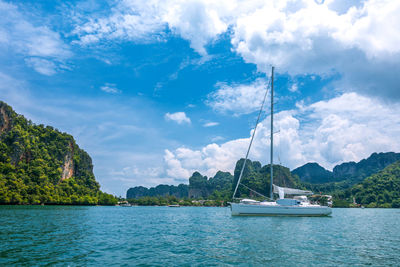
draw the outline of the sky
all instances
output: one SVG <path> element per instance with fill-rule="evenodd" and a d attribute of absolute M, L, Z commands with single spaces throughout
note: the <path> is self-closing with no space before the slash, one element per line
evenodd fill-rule
<path fill-rule="evenodd" d="M 264 93 L 269 89 L 271 66 L 275 67 L 274 127 L 278 131 L 274 136 L 275 162 L 293 169 L 308 162 L 317 162 L 328 170 L 343 162 L 360 160 L 375 152 L 400 151 L 400 26 L 400 1 L 386 0 L 258 0 L 250 1 L 228 0 L 215 1 L 207 0 L 135 1 L 131 0 L 35 1 L 0 1 L 0 99 L 37 124 L 49 125 L 73 135 L 78 145 L 92 156 L 95 175 L 103 191 L 123 196 L 129 187 L 187 183 L 194 170 L 211 177 L 219 170 L 233 172 L 237 160 L 245 156 Z M 262 115 L 249 158 L 265 164 L 269 162 L 270 114 L 268 101 Z"/>

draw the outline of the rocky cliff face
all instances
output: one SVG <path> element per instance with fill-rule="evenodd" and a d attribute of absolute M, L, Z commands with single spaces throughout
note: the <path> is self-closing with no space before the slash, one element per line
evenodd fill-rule
<path fill-rule="evenodd" d="M 40 203 L 67 204 L 84 204 L 113 203 L 117 200 L 112 196 L 101 192 L 93 174 L 93 165 L 90 156 L 77 145 L 73 137 L 50 126 L 36 125 L 26 119 L 21 115 L 16 114 L 6 103 L 0 101 L 0 203 L 18 204 L 25 203 L 36 204 Z"/>
<path fill-rule="evenodd" d="M 364 159 L 357 163 L 353 162 L 344 163 L 339 165 L 335 166 L 333 170 L 333 176 L 336 181 L 345 180 L 352 180 L 356 182 L 360 182 L 367 177 L 384 169 L 384 168 L 397 161 L 400 160 L 400 153 L 388 152 L 384 153 L 374 153 L 366 159 Z"/>
<path fill-rule="evenodd" d="M 399 160 L 400 160 L 400 153 L 388 152 L 384 153 L 374 153 L 369 157 L 358 162 L 348 162 L 337 165 L 333 168 L 333 173 L 327 170 L 315 163 L 308 163 L 293 170 L 291 174 L 298 175 L 301 181 L 318 184 L 332 182 L 349 181 L 353 183 L 359 182 L 371 175 L 380 171 L 389 165 Z"/>
<path fill-rule="evenodd" d="M 41 136 L 35 136 L 31 134 L 30 136 L 24 136 L 23 132 L 29 132 L 29 127 L 38 127 L 29 122 L 22 116 L 15 113 L 10 106 L 0 100 L 0 134 L 3 139 L 8 139 L 9 145 L 10 162 L 16 167 L 20 162 L 29 163 L 33 159 L 32 150 L 32 142 L 36 139 L 40 139 Z M 59 179 L 60 181 L 71 178 L 75 175 L 74 160 L 74 148 L 76 145 L 71 136 L 66 135 L 70 139 L 65 147 L 59 147 L 59 154 L 58 159 L 62 158 L 63 160 L 59 167 L 62 169 Z M 54 140 L 44 140 L 49 145 L 54 145 Z M 6 137 L 9 132 L 11 136 Z M 54 138 L 57 134 L 53 134 Z M 52 129 L 54 128 L 50 127 L 48 128 Z"/>
<path fill-rule="evenodd" d="M 70 142 L 64 158 L 64 163 L 63 163 L 61 180 L 63 180 L 71 178 L 74 174 L 74 164 L 73 160 L 74 148 L 72 142 Z"/>
<path fill-rule="evenodd" d="M 246 186 L 265 196 L 270 196 L 270 166 L 269 164 L 262 166 L 260 162 L 256 161 L 247 160 L 246 166 L 245 166 L 241 183 Z M 296 176 L 292 176 L 289 169 L 280 165 L 273 165 L 273 183 L 279 186 L 295 188 L 299 188 L 300 182 Z M 244 163 L 244 159 L 240 159 L 237 163 L 235 169 L 234 175 L 234 179 L 232 185 L 232 191 L 233 191 L 237 183 L 242 167 Z M 239 186 L 238 191 L 236 197 L 244 197 L 253 196 L 253 193 L 243 186 Z"/>
<path fill-rule="evenodd" d="M 211 194 L 208 184 L 208 180 L 207 176 L 203 176 L 198 172 L 194 172 L 190 178 L 189 179 L 189 197 L 192 198 L 204 198 Z"/>
<path fill-rule="evenodd" d="M 344 180 L 351 177 L 355 176 L 357 174 L 358 168 L 356 167 L 358 167 L 356 162 L 346 162 L 348 163 L 343 163 L 334 167 L 333 172 L 333 178 L 336 180 Z"/>
<path fill-rule="evenodd" d="M 333 173 L 327 170 L 322 167 L 317 163 L 309 163 L 297 168 L 292 171 L 292 174 L 295 175 L 299 176 L 300 180 L 304 182 L 315 183 L 323 183 L 330 182 L 332 181 Z"/>
<path fill-rule="evenodd" d="M 11 120 L 10 114 L 11 116 L 10 111 L 7 107 L 7 106 L 4 102 L 0 102 L 0 134 L 6 131 L 9 131 L 10 129 L 10 118 Z"/>

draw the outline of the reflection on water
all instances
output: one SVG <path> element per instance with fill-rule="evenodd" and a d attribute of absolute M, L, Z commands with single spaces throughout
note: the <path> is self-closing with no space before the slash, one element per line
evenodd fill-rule
<path fill-rule="evenodd" d="M 229 208 L 212 208 L 190 207 L 173 208 L 163 207 L 78 207 L 56 206 L 0 206 L 0 265 L 28 265 L 51 264 L 76 266 L 81 265 L 183 265 L 187 264 L 210 265 L 272 265 L 277 266 L 312 265 L 350 265 L 398 265 L 397 259 L 400 254 L 400 210 L 390 209 L 334 209 L 332 217 L 311 218 L 307 217 L 231 217 Z"/>

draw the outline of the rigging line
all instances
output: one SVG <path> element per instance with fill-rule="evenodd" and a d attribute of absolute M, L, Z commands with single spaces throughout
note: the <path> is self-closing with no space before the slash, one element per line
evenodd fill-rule
<path fill-rule="evenodd" d="M 278 171 L 278 177 L 279 177 L 283 180 L 283 184 L 285 188 L 286 186 L 287 188 L 286 181 L 281 174 L 281 167 L 283 167 L 282 162 L 280 157 L 281 151 L 281 147 L 279 144 L 278 149 L 278 158 L 279 166 L 277 166 L 278 168 L 277 173 Z M 279 128 L 280 129 L 280 125 Z M 280 130 L 278 131 L 280 132 Z M 279 143 L 280 145 L 280 142 Z"/>
<path fill-rule="evenodd" d="M 261 115 L 266 99 L 268 93 L 268 89 L 269 85 L 271 82 L 271 80 L 269 80 L 264 97 L 258 116 L 254 130 L 252 136 L 248 149 L 246 155 L 245 160 L 242 167 L 238 180 L 237 184 L 235 188 L 234 193 L 232 197 L 234 199 L 239 185 L 242 177 L 243 173 L 248 157 L 251 146 L 254 138 L 259 121 Z"/>
<path fill-rule="evenodd" d="M 256 191 L 252 189 L 241 183 L 241 185 L 248 189 L 249 190 L 265 198 L 269 199 L 270 198 L 263 195 L 260 193 L 259 193 Z"/>

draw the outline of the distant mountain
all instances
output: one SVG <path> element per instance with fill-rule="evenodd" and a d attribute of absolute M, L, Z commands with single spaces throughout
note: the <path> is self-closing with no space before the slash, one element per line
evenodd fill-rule
<path fill-rule="evenodd" d="M 102 193 L 93 173 L 93 165 L 90 156 L 76 144 L 74 138 L 70 135 L 59 131 L 50 126 L 36 125 L 14 112 L 12 108 L 0 100 L 0 204 L 115 204 L 118 200 L 110 194 Z"/>
<path fill-rule="evenodd" d="M 355 199 L 358 204 L 368 205 L 368 207 L 387 207 L 400 208 L 400 161 L 397 161 L 384 169 L 373 175 L 367 178 L 359 184 L 352 187 L 351 192 Z"/>
<path fill-rule="evenodd" d="M 192 198 L 206 198 L 212 194 L 217 190 L 219 191 L 230 190 L 232 183 L 233 176 L 228 172 L 218 171 L 215 176 L 208 179 L 207 176 L 203 176 L 198 172 L 194 172 L 189 179 L 189 185 L 181 184 L 177 186 L 171 185 L 159 185 L 155 187 L 148 188 L 141 186 L 139 186 L 128 189 L 127 194 L 127 199 L 138 198 L 149 196 L 153 197 L 154 196 L 174 196 L 179 198 L 183 198 L 187 197 Z"/>
<path fill-rule="evenodd" d="M 227 199 L 231 198 L 233 191 L 235 187 L 245 159 L 240 159 L 236 164 L 233 177 L 229 172 L 218 171 L 215 176 L 209 178 L 195 171 L 189 179 L 189 185 L 178 185 L 182 190 L 176 190 L 177 186 L 159 185 L 150 189 L 140 186 L 130 188 L 127 192 L 127 198 L 138 198 L 150 196 L 170 196 L 196 198 L 201 198 L 205 199 L 211 196 Z M 238 187 L 237 197 L 253 196 L 255 194 L 248 190 L 245 186 L 249 187 L 265 196 L 269 196 L 270 180 L 270 165 L 262 166 L 260 162 L 256 161 L 247 160 L 242 179 L 241 184 L 246 185 Z M 293 176 L 288 168 L 278 165 L 274 165 L 274 183 L 281 186 L 300 188 L 302 186 L 297 176 Z M 172 193 L 173 190 L 178 193 Z"/>
<path fill-rule="evenodd" d="M 171 185 L 159 185 L 155 187 L 148 188 L 141 186 L 134 187 L 128 189 L 126 197 L 128 199 L 139 198 L 147 196 L 174 196 L 179 198 L 183 198 L 188 197 L 188 185 L 182 184 L 181 184 L 177 186 Z"/>
<path fill-rule="evenodd" d="M 389 152 L 387 153 L 374 153 L 369 157 L 357 163 L 353 162 L 345 163 L 339 165 L 334 168 L 332 173 L 316 163 L 309 163 L 297 168 L 291 172 L 288 168 L 278 165 L 274 165 L 274 184 L 281 186 L 303 189 L 307 189 L 317 193 L 342 194 L 347 195 L 346 198 L 350 197 L 350 188 L 372 174 L 376 173 L 400 159 L 400 153 Z M 242 167 L 244 163 L 244 159 L 240 159 L 236 164 L 233 177 L 229 172 L 223 172 L 219 171 L 214 177 L 209 178 L 195 171 L 189 179 L 189 185 L 182 184 L 178 186 L 159 185 L 150 189 L 140 186 L 128 189 L 127 198 L 139 198 L 147 196 L 175 196 L 179 198 L 189 197 L 190 198 L 207 198 L 230 199 L 237 183 Z M 247 160 L 242 179 L 236 197 L 256 197 L 257 195 L 247 188 L 250 188 L 266 196 L 270 196 L 270 164 L 262 166 L 260 162 L 256 161 Z"/>
<path fill-rule="evenodd" d="M 359 182 L 363 180 L 367 177 L 371 175 L 380 171 L 389 165 L 399 160 L 400 160 L 400 153 L 389 152 L 385 153 L 374 153 L 366 159 L 364 159 L 357 163 L 353 162 L 343 163 L 334 167 L 333 170 L 333 179 L 336 181 L 350 180 L 355 182 Z"/>
<path fill-rule="evenodd" d="M 345 182 L 348 184 L 356 184 L 369 176 L 380 171 L 389 165 L 399 160 L 400 160 L 400 153 L 388 152 L 386 153 L 374 153 L 369 157 L 358 162 L 348 162 L 337 165 L 333 168 L 333 172 L 328 171 L 316 163 L 308 163 L 293 170 L 292 174 L 298 176 L 302 182 L 314 184 L 320 184 L 332 182 Z"/>
<path fill-rule="evenodd" d="M 209 179 L 208 180 L 206 176 L 202 176 L 199 172 L 194 172 L 192 176 L 189 179 L 189 198 L 206 198 L 212 194 L 217 190 L 220 191 L 224 191 L 228 190 L 232 187 L 232 183 L 233 177 L 231 173 L 227 172 L 218 171 L 215 176 Z"/>
<path fill-rule="evenodd" d="M 324 183 L 331 182 L 333 177 L 333 173 L 320 166 L 318 163 L 308 163 L 304 165 L 295 169 L 291 172 L 293 175 L 297 175 L 300 179 L 301 181 L 311 183 Z"/>
<path fill-rule="evenodd" d="M 243 175 L 241 182 L 244 185 L 266 196 L 270 196 L 270 164 L 262 166 L 260 162 L 256 161 L 247 160 Z M 303 187 L 297 177 L 292 175 L 289 169 L 280 165 L 273 165 L 274 179 L 274 184 L 285 187 L 299 188 Z M 235 168 L 234 175 L 234 179 L 232 185 L 232 193 L 237 183 L 243 165 L 245 160 L 241 158 L 237 163 Z M 236 197 L 243 197 L 254 196 L 254 193 L 249 190 L 243 186 L 239 186 L 238 191 Z"/>

